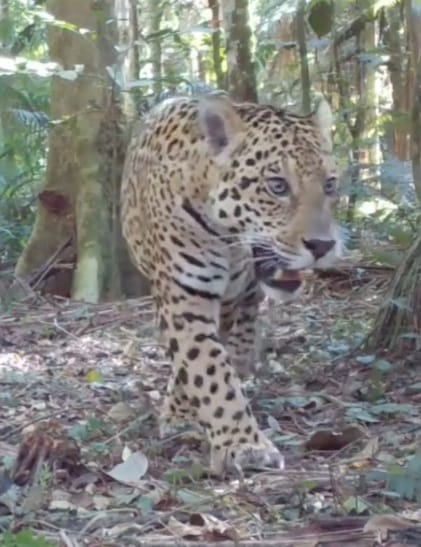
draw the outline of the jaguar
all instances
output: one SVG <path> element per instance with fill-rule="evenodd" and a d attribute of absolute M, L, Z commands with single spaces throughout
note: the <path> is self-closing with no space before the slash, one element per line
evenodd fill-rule
<path fill-rule="evenodd" d="M 234 102 L 226 97 L 211 94 L 203 97 L 179 97 L 165 101 L 146 116 L 131 138 L 126 157 L 121 188 L 121 209 L 123 233 L 135 265 L 150 281 L 160 333 L 173 366 L 161 415 L 162 430 L 180 422 L 200 425 L 210 444 L 210 469 L 218 475 L 232 468 L 265 467 L 283 468 L 283 455 L 261 429 L 242 388 L 242 379 L 250 373 L 257 358 L 256 322 L 259 305 L 265 295 L 283 302 L 285 306 L 302 291 L 304 270 L 321 268 L 332 264 L 341 254 L 340 231 L 333 217 L 337 196 L 337 174 L 332 145 L 332 110 L 324 98 L 312 113 L 304 116 L 268 105 Z"/>

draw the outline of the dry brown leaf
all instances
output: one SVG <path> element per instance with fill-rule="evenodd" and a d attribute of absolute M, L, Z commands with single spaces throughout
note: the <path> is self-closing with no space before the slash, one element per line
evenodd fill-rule
<path fill-rule="evenodd" d="M 194 537 L 201 537 L 209 541 L 213 541 L 225 539 L 230 539 L 236 541 L 240 539 L 238 531 L 229 523 L 222 521 L 210 514 L 195 513 L 190 516 L 190 523 L 183 523 L 171 515 L 167 527 L 176 536 L 185 538 Z"/>
<path fill-rule="evenodd" d="M 35 484 L 36 485 L 31 485 L 21 505 L 21 507 L 24 513 L 30 513 L 38 510 L 42 508 L 46 505 L 46 500 L 45 498 L 46 494 L 45 490 L 41 485 Z"/>
<path fill-rule="evenodd" d="M 98 495 L 94 495 L 92 498 L 93 506 L 94 504 L 95 509 L 100 510 L 106 510 L 112 504 L 114 500 L 110 497 L 108 496 Z"/>
<path fill-rule="evenodd" d="M 352 467 L 361 467 L 361 464 L 368 461 L 372 459 L 378 451 L 379 445 L 379 441 L 378 437 L 371 437 L 362 449 L 352 457 Z"/>
<path fill-rule="evenodd" d="M 108 415 L 113 421 L 118 423 L 127 421 L 135 416 L 135 410 L 131 406 L 124 402 L 120 401 L 112 406 L 108 411 Z"/>
<path fill-rule="evenodd" d="M 403 518 L 399 516 L 391 515 L 373 515 L 367 522 L 364 527 L 364 532 L 374 532 L 377 536 L 379 541 L 383 541 L 387 539 L 389 531 L 396 530 L 405 530 L 409 528 L 414 527 L 414 522 Z"/>
<path fill-rule="evenodd" d="M 203 531 L 202 527 L 194 526 L 188 523 L 183 523 L 171 515 L 168 521 L 167 528 L 172 534 L 178 537 L 186 538 L 191 537 L 199 537 L 203 535 Z"/>
<path fill-rule="evenodd" d="M 350 426 L 337 434 L 330 430 L 320 430 L 315 432 L 306 443 L 307 450 L 328 451 L 335 451 L 340 450 L 346 446 L 358 440 L 364 436 L 364 433 L 357 427 Z"/>
<path fill-rule="evenodd" d="M 364 527 L 364 531 L 389 530 L 400 530 L 410 528 L 417 524 L 412 521 L 399 516 L 394 515 L 390 514 L 390 515 L 385 514 L 383 515 L 373 515 L 367 522 Z"/>

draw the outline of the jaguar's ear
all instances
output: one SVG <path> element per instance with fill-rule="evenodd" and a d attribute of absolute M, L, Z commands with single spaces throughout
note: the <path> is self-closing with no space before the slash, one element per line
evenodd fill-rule
<path fill-rule="evenodd" d="M 243 141 L 246 130 L 245 124 L 236 111 L 228 98 L 222 97 L 207 97 L 200 100 L 199 104 L 198 115 L 200 130 L 204 136 L 210 153 L 213 157 L 219 161 L 224 161 L 238 146 Z"/>
<path fill-rule="evenodd" d="M 332 149 L 332 138 L 331 134 L 332 132 L 333 118 L 332 111 L 329 104 L 326 99 L 322 99 L 319 103 L 315 111 L 312 115 L 313 122 L 319 129 L 323 140 L 326 147 L 331 151 Z"/>

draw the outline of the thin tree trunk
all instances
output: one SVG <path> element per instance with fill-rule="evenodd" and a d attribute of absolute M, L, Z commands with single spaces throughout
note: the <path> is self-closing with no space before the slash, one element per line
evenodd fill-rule
<path fill-rule="evenodd" d="M 158 96 L 162 91 L 162 53 L 161 40 L 160 36 L 157 36 L 160 30 L 163 11 L 161 0 L 148 0 L 148 8 L 149 24 L 148 33 L 153 36 L 149 39 L 150 49 L 150 54 L 152 66 L 153 90 L 154 95 Z"/>
<path fill-rule="evenodd" d="M 225 76 L 222 68 L 221 49 L 220 7 L 218 0 L 209 0 L 208 4 L 212 14 L 212 18 L 211 23 L 212 33 L 211 37 L 212 41 L 212 52 L 213 66 L 216 78 L 216 81 L 218 89 L 225 89 Z"/>
<path fill-rule="evenodd" d="M 358 196 L 358 183 L 360 176 L 360 160 L 359 156 L 360 148 L 359 142 L 365 126 L 366 107 L 360 99 L 355 107 L 356 113 L 354 122 L 351 121 L 347 113 L 345 120 L 352 139 L 350 149 L 351 179 L 348 194 L 348 199 L 346 215 L 346 221 L 351 224 L 354 220 L 355 208 Z M 339 40 L 335 37 L 333 48 L 333 53 L 335 72 L 335 77 L 339 95 L 339 104 L 345 113 L 349 110 L 350 105 L 351 85 L 350 79 L 343 75 L 340 59 L 340 51 Z M 360 64 L 357 60 L 355 67 L 355 86 L 358 97 L 363 97 L 363 78 Z M 365 26 L 359 26 L 355 37 L 357 54 L 361 52 L 362 33 Z"/>
<path fill-rule="evenodd" d="M 411 154 L 413 175 L 417 198 L 421 205 L 421 6 L 419 2 L 415 0 L 407 0 L 407 9 L 410 34 L 411 52 L 411 64 L 414 74 L 414 83 L 413 102 L 411 110 L 411 118 L 412 122 L 411 129 Z"/>
<path fill-rule="evenodd" d="M 130 131 L 125 125 L 123 135 L 121 130 L 122 122 L 118 109 L 113 109 L 115 120 L 109 119 L 110 130 L 108 132 L 112 137 L 113 146 L 111 152 L 111 167 L 108 171 L 108 186 L 111 190 L 111 208 L 112 226 L 111 230 L 112 246 L 115 251 L 111 254 L 117 259 L 113 262 L 114 280 L 110 280 L 109 297 L 115 299 L 123 294 L 129 297 L 140 297 L 149 294 L 149 283 L 134 265 L 129 254 L 126 243 L 122 237 L 120 207 L 120 192 L 121 180 L 124 157 Z M 117 14 L 119 31 L 119 43 L 128 51 L 123 66 L 124 76 L 123 80 L 127 82 L 138 79 L 140 74 L 140 48 L 137 42 L 140 35 L 138 7 L 138 0 L 116 0 L 115 9 Z M 123 108 L 124 120 L 137 120 L 137 101 L 142 98 L 142 90 L 135 89 L 130 93 L 123 93 L 121 103 Z"/>
<path fill-rule="evenodd" d="M 311 103 L 310 92 L 311 86 L 307 54 L 306 31 L 306 21 L 305 17 L 306 11 L 306 0 L 300 0 L 296 14 L 296 29 L 300 60 L 301 79 L 302 97 L 302 111 L 304 115 L 310 113 L 311 107 Z"/>
<path fill-rule="evenodd" d="M 226 40 L 226 45 L 228 72 L 228 82 L 227 87 L 229 95 L 235 100 L 257 102 L 258 97 L 256 81 L 251 51 L 251 31 L 249 25 L 248 0 L 223 0 L 222 2 L 224 25 Z"/>
<path fill-rule="evenodd" d="M 0 0 L 0 21 L 1 21 L 7 17 L 9 16 L 9 1 L 7 0 Z"/>
<path fill-rule="evenodd" d="M 362 95 L 362 100 L 365 110 L 365 119 L 363 139 L 365 140 L 360 156 L 360 162 L 364 164 L 370 165 L 367 175 L 369 176 L 374 174 L 373 168 L 380 163 L 379 150 L 379 144 L 376 126 L 378 115 L 376 80 L 377 76 L 375 68 L 368 63 L 363 64 L 363 78 L 364 84 L 361 89 Z M 377 47 L 377 22 L 374 20 L 366 22 L 363 36 L 364 50 L 367 54 L 371 55 Z"/>
<path fill-rule="evenodd" d="M 118 43 L 122 51 L 118 53 L 117 70 L 121 73 L 122 77 L 116 79 L 126 83 L 139 78 L 140 70 L 140 58 L 138 41 L 139 35 L 137 4 L 137 0 L 114 0 L 114 9 L 116 21 L 115 28 L 116 29 L 114 43 Z M 123 93 L 121 98 L 123 102 L 123 107 L 125 114 L 134 117 L 136 116 L 135 107 L 135 100 L 137 96 L 136 90 L 132 93 Z"/>
<path fill-rule="evenodd" d="M 387 9 L 388 29 L 384 36 L 384 41 L 390 53 L 390 57 L 388 65 L 392 89 L 393 105 L 392 112 L 395 117 L 399 116 L 399 123 L 394 124 L 392 138 L 392 151 L 394 155 L 402 161 L 406 161 L 410 159 L 409 142 L 409 124 L 402 124 L 402 119 L 409 110 L 407 89 L 409 84 L 408 79 L 408 62 L 407 57 L 402 50 L 402 38 L 404 19 L 401 13 L 401 4 L 397 4 Z"/>
<path fill-rule="evenodd" d="M 137 0 L 129 0 L 130 6 L 129 5 L 130 17 L 129 32 L 131 49 L 130 50 L 129 65 L 130 63 L 129 73 L 132 78 L 135 79 L 139 78 L 140 70 L 141 70 L 140 63 L 140 48 L 137 42 L 139 37 L 140 30 L 139 29 L 138 4 Z"/>

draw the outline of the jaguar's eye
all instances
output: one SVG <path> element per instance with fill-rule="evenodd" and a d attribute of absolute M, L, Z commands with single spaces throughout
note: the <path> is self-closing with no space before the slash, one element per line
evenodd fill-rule
<path fill-rule="evenodd" d="M 267 180 L 268 186 L 271 193 L 277 196 L 284 196 L 288 195 L 290 189 L 287 180 L 281 177 L 272 177 Z"/>
<path fill-rule="evenodd" d="M 335 177 L 330 177 L 325 181 L 323 185 L 324 193 L 329 196 L 333 195 L 336 193 L 337 187 L 337 178 Z"/>

